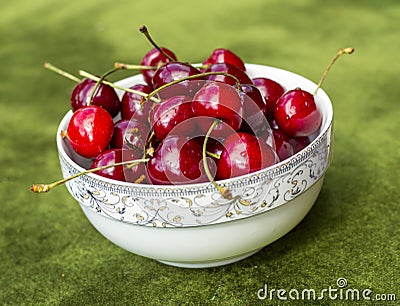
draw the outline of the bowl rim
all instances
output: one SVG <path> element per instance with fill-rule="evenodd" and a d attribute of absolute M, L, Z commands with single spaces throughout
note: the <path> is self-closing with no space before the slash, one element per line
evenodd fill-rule
<path fill-rule="evenodd" d="M 329 136 L 331 128 L 333 124 L 333 109 L 331 100 L 325 91 L 320 87 L 314 98 L 318 106 L 321 100 L 328 102 L 324 104 L 324 113 L 321 128 L 316 138 L 304 148 L 290 157 L 271 166 L 248 174 L 228 179 L 216 181 L 221 186 L 233 187 L 238 185 L 242 185 L 244 181 L 262 179 L 273 179 L 290 170 L 308 158 L 319 146 L 324 139 Z M 82 180 L 94 181 L 101 185 L 108 185 L 117 186 L 124 191 L 128 193 L 132 190 L 142 193 L 159 195 L 166 193 L 171 194 L 184 192 L 186 193 L 211 192 L 215 192 L 216 188 L 209 182 L 175 185 L 163 185 L 125 182 L 107 178 L 93 173 L 89 173 L 81 176 Z M 69 110 L 62 119 L 57 129 L 56 142 L 60 158 L 78 173 L 87 170 L 72 159 L 64 149 L 63 145 L 64 141 L 61 136 L 61 132 L 67 125 L 74 111 Z M 266 69 L 274 72 L 293 76 L 306 82 L 311 87 L 317 88 L 317 84 L 301 75 L 285 69 L 264 65 L 247 63 L 246 68 L 250 70 L 255 69 Z M 121 86 L 121 83 L 130 83 L 144 80 L 140 74 L 124 78 L 114 83 Z M 291 90 L 284 85 L 286 90 Z M 272 76 L 271 79 L 276 80 Z"/>

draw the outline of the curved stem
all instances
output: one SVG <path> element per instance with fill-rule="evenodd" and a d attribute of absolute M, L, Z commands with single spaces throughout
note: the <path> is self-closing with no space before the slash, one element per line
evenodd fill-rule
<path fill-rule="evenodd" d="M 206 134 L 205 137 L 203 144 L 202 152 L 203 164 L 204 169 L 208 179 L 220 193 L 224 198 L 228 199 L 232 199 L 232 195 L 228 188 L 224 187 L 221 186 L 216 183 L 209 169 L 206 156 L 207 152 L 206 150 L 208 139 L 209 138 L 211 133 L 215 127 L 219 124 L 221 120 L 219 119 L 215 119 Z"/>
<path fill-rule="evenodd" d="M 126 165 L 130 168 L 142 162 L 146 162 L 150 159 L 139 159 L 135 160 L 125 161 L 113 164 L 86 170 L 87 171 L 80 172 L 67 178 L 65 178 L 49 184 L 33 184 L 30 188 L 32 192 L 37 193 L 44 193 L 49 191 L 53 188 L 63 184 L 80 176 L 98 171 L 117 166 Z"/>
<path fill-rule="evenodd" d="M 97 92 L 98 89 L 100 85 L 105 79 L 107 76 L 121 69 L 121 68 L 114 67 L 114 68 L 108 71 L 102 75 L 101 76 L 96 82 L 96 83 L 95 87 L 94 87 L 89 99 L 88 98 L 87 105 L 89 105 L 91 104 L 94 97 Z"/>
<path fill-rule="evenodd" d="M 344 49 L 340 49 L 335 56 L 328 65 L 321 78 L 313 94 L 315 96 L 317 92 L 322 85 L 329 71 L 333 65 L 340 56 L 344 54 L 351 54 L 353 53 L 355 49 L 353 48 L 342 48 Z"/>
<path fill-rule="evenodd" d="M 175 59 L 173 58 L 161 49 L 155 42 L 150 35 L 146 26 L 144 25 L 139 28 L 140 32 L 144 34 L 151 44 L 162 54 L 168 59 L 171 61 L 175 61 Z"/>

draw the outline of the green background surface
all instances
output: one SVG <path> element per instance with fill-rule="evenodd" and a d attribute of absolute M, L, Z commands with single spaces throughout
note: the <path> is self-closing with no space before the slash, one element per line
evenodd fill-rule
<path fill-rule="evenodd" d="M 90 0 L 84 1 L 14 0 L 0 2 L 0 198 L 0 304 L 13 305 L 255 305 L 395 305 L 396 302 L 361 301 L 350 303 L 343 300 L 301 301 L 259 300 L 256 293 L 267 284 L 269 288 L 291 290 L 336 288 L 337 278 L 347 278 L 348 288 L 371 289 L 373 298 L 378 294 L 395 294 L 400 305 L 400 226 L 399 199 L 400 59 L 400 1 L 328 1 L 306 0 L 296 1 L 258 0 L 236 1 L 120 1 Z M 103 238 L 88 222 L 78 205 L 63 186 L 43 196 L 29 192 L 31 183 L 54 181 L 61 176 L 55 144 L 55 134 L 59 122 L 69 107 L 69 96 L 74 83 L 43 69 L 45 60 L 74 73 L 80 68 L 99 74 L 112 67 L 114 61 L 138 63 L 151 46 L 137 30 L 143 24 L 147 25 L 156 41 L 173 50 L 181 60 L 200 62 L 216 47 L 230 48 L 247 62 L 274 66 L 290 70 L 317 81 L 328 62 L 339 48 L 353 46 L 356 52 L 339 60 L 323 86 L 333 101 L 335 116 L 334 156 L 321 193 L 314 207 L 304 220 L 288 234 L 251 257 L 235 264 L 211 269 L 184 269 L 172 267 L 127 252 Z M 125 77 L 123 72 L 115 78 Z"/>

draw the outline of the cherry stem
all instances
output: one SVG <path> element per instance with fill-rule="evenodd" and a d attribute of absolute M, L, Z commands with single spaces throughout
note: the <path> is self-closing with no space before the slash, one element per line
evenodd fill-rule
<path fill-rule="evenodd" d="M 37 193 L 44 193 L 49 191 L 53 188 L 63 184 L 69 181 L 84 175 L 109 168 L 118 166 L 127 165 L 128 168 L 131 168 L 135 166 L 140 163 L 149 161 L 148 157 L 145 159 L 140 159 L 125 161 L 117 163 L 99 167 L 80 172 L 67 178 L 62 179 L 57 181 L 50 184 L 33 184 L 30 188 L 32 192 Z"/>
<path fill-rule="evenodd" d="M 140 32 L 145 35 L 145 36 L 154 47 L 168 59 L 171 61 L 175 61 L 175 59 L 173 58 L 161 49 L 154 41 L 150 35 L 148 30 L 146 26 L 144 25 L 139 28 Z"/>
<path fill-rule="evenodd" d="M 207 159 L 207 155 L 206 157 L 207 152 L 206 150 L 208 139 L 210 135 L 213 130 L 221 121 L 220 119 L 215 119 L 217 120 L 214 120 L 206 134 L 205 137 L 203 144 L 202 152 L 203 164 L 204 169 L 208 179 L 220 193 L 224 198 L 228 199 L 232 199 L 232 195 L 229 189 L 221 186 L 216 183 L 212 175 L 208 166 Z"/>
<path fill-rule="evenodd" d="M 236 83 L 237 90 L 241 90 L 240 82 L 238 78 L 233 75 L 230 74 L 225 72 L 206 72 L 202 73 L 189 76 L 176 80 L 172 81 L 161 86 L 155 89 L 147 95 L 143 101 L 147 99 L 151 98 L 160 91 L 168 87 L 179 83 L 185 81 L 195 79 L 197 79 L 201 77 L 213 75 L 222 75 L 230 77 L 234 79 Z"/>
<path fill-rule="evenodd" d="M 119 62 L 115 62 L 114 65 L 114 67 L 118 69 L 129 70 L 154 70 L 158 68 L 155 66 L 148 66 L 142 65 L 128 64 Z"/>
<path fill-rule="evenodd" d="M 150 99 L 154 102 L 160 102 L 160 100 L 156 98 L 152 97 L 150 97 L 148 98 L 148 94 L 144 93 L 140 91 L 134 90 L 129 88 L 125 88 L 114 84 L 114 83 L 106 81 L 107 80 L 102 80 L 101 83 L 108 85 L 116 89 L 117 89 L 135 94 L 137 94 L 145 98 L 146 98 Z M 81 70 L 79 70 L 79 75 L 95 81 L 99 81 L 101 79 L 100 78 L 85 71 Z"/>
<path fill-rule="evenodd" d="M 95 87 L 94 87 L 92 92 L 90 98 L 88 98 L 87 105 L 88 107 L 92 102 L 94 97 L 97 92 L 98 89 L 100 85 L 105 79 L 107 76 L 119 70 L 121 70 L 121 68 L 114 67 L 114 68 L 106 72 L 102 75 L 101 76 L 97 81 Z"/>
<path fill-rule="evenodd" d="M 207 155 L 216 159 L 220 159 L 220 155 L 218 155 L 214 153 L 207 151 L 206 152 Z"/>
<path fill-rule="evenodd" d="M 45 62 L 44 65 L 45 68 L 51 71 L 58 73 L 58 74 L 63 76 L 73 81 L 78 83 L 82 80 L 73 75 L 55 66 L 48 62 Z"/>
<path fill-rule="evenodd" d="M 333 65 L 340 56 L 344 54 L 351 54 L 354 52 L 354 48 L 342 48 L 344 49 L 340 49 L 335 56 L 331 61 L 324 72 L 313 94 L 315 96 L 317 92 L 322 85 L 329 71 Z"/>

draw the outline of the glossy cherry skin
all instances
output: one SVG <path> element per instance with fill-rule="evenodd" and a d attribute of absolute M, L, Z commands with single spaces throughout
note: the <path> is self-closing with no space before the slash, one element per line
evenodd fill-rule
<path fill-rule="evenodd" d="M 96 82 L 90 79 L 85 78 L 79 83 L 75 86 L 72 92 L 70 100 L 71 102 L 71 107 L 73 111 L 88 105 L 94 105 L 101 106 L 109 112 L 112 117 L 114 117 L 119 113 L 121 105 L 120 104 L 120 100 L 114 89 L 111 86 L 101 83 L 96 90 L 96 92 L 90 104 L 88 100 L 89 100 L 96 85 Z"/>
<path fill-rule="evenodd" d="M 113 120 L 110 114 L 104 109 L 95 105 L 83 107 L 73 113 L 67 128 L 67 138 L 72 148 L 80 155 L 89 158 L 94 158 L 108 147 L 112 137 L 114 126 Z"/>
<path fill-rule="evenodd" d="M 146 166 L 147 170 L 147 179 L 150 183 L 163 185 L 168 184 L 175 184 L 173 185 L 206 182 L 207 178 L 202 168 L 202 148 L 198 142 L 195 139 L 183 136 L 175 135 L 170 135 L 161 142 L 148 162 Z"/>
<path fill-rule="evenodd" d="M 157 139 L 162 140 L 173 131 L 173 133 L 181 135 L 193 135 L 194 131 L 197 130 L 197 126 L 196 121 L 192 119 L 194 115 L 192 108 L 191 98 L 186 96 L 173 96 L 155 104 L 150 113 L 150 124 Z"/>
<path fill-rule="evenodd" d="M 137 160 L 142 158 L 141 154 L 134 150 L 124 150 L 120 148 L 113 148 L 105 151 L 98 155 L 94 160 L 91 166 L 91 169 L 115 164 L 120 163 L 123 161 Z M 111 167 L 101 170 L 94 172 L 94 173 L 104 177 L 120 181 L 126 181 L 133 182 L 145 173 L 143 168 L 145 167 L 144 163 L 141 163 L 129 168 L 125 165 L 120 165 Z"/>
<path fill-rule="evenodd" d="M 222 72 L 227 73 L 234 76 L 238 79 L 240 84 L 253 84 L 252 80 L 251 79 L 246 73 L 246 72 L 237 67 L 232 65 L 228 63 L 217 63 L 209 66 L 205 71 L 206 73 L 209 72 Z M 237 83 L 235 79 L 231 77 L 223 75 L 211 75 L 206 77 L 208 78 L 206 79 L 210 80 L 222 82 L 227 84 L 234 85 Z"/>
<path fill-rule="evenodd" d="M 246 72 L 246 68 L 244 63 L 240 57 L 230 50 L 229 49 L 221 48 L 216 48 L 218 49 L 214 49 L 210 56 L 203 62 L 203 65 L 207 67 L 213 64 L 220 63 L 227 63 L 237 67 L 242 70 Z"/>
<path fill-rule="evenodd" d="M 214 128 L 211 135 L 216 138 L 223 138 L 232 133 L 232 131 L 238 131 L 242 123 L 243 109 L 243 105 L 241 93 L 231 86 L 220 82 L 210 81 L 205 83 L 203 87 L 197 92 L 192 101 L 192 108 L 195 116 L 202 116 L 198 120 L 199 126 L 205 135 L 211 126 L 212 122 L 216 119 L 219 119 L 223 121 Z"/>
<path fill-rule="evenodd" d="M 292 137 L 309 136 L 318 130 L 322 121 L 322 114 L 316 105 L 312 94 L 299 88 L 287 92 L 277 100 L 274 110 L 274 117 L 279 127 L 287 134 Z"/>
<path fill-rule="evenodd" d="M 134 117 L 137 120 L 145 124 L 149 125 L 148 118 L 150 110 L 154 103 L 150 100 L 142 100 L 143 96 L 141 95 L 129 92 L 125 92 L 122 97 L 121 102 L 121 118 L 129 120 Z M 132 86 L 131 85 L 130 89 L 148 94 L 152 91 L 151 87 L 143 84 L 136 84 Z"/>
<path fill-rule="evenodd" d="M 265 105 L 264 112 L 266 117 L 269 118 L 273 116 L 274 110 L 275 105 L 277 100 L 285 93 L 285 89 L 282 85 L 275 81 L 271 79 L 263 77 L 260 77 L 252 79 L 254 85 L 259 89 L 265 100 Z"/>
<path fill-rule="evenodd" d="M 152 49 L 146 53 L 141 62 L 141 65 L 146 66 L 153 66 L 158 67 L 165 63 L 170 62 L 170 59 L 168 58 L 156 48 Z M 151 87 L 153 86 L 152 81 L 152 79 L 155 73 L 155 70 L 149 69 L 144 69 L 140 71 L 146 83 Z M 170 50 L 164 47 L 160 48 L 173 59 L 176 61 L 177 59 L 174 53 Z"/>
<path fill-rule="evenodd" d="M 153 77 L 152 82 L 154 88 L 156 89 L 164 85 L 174 81 L 182 79 L 187 77 L 196 75 L 201 73 L 198 69 L 187 63 L 179 62 L 168 62 L 157 69 Z M 183 81 L 162 90 L 157 94 L 163 98 L 180 95 L 191 96 L 198 90 L 201 85 L 201 82 L 197 82 L 194 80 L 186 80 L 188 81 Z M 200 77 L 196 80 L 202 80 L 204 77 Z"/>
<path fill-rule="evenodd" d="M 231 135 L 226 138 L 223 143 L 223 150 L 219 159 L 217 162 L 217 169 L 216 178 L 220 180 L 223 179 L 227 179 L 251 173 L 276 164 L 277 158 L 275 151 L 265 142 L 257 138 L 256 136 L 246 133 L 239 132 Z"/>
<path fill-rule="evenodd" d="M 265 101 L 259 90 L 254 85 L 246 84 L 242 84 L 241 89 L 243 93 L 243 117 L 242 124 L 240 128 L 240 131 L 246 132 L 251 134 L 258 135 L 262 134 L 265 130 L 269 128 L 269 124 L 265 117 L 264 113 L 265 105 Z"/>
<path fill-rule="evenodd" d="M 136 149 L 142 152 L 144 151 L 145 144 L 147 139 L 149 135 L 149 126 L 138 121 L 133 118 L 132 120 L 121 119 L 114 124 L 114 129 L 112 138 L 110 144 L 110 148 L 120 148 L 127 147 L 131 149 Z"/>

